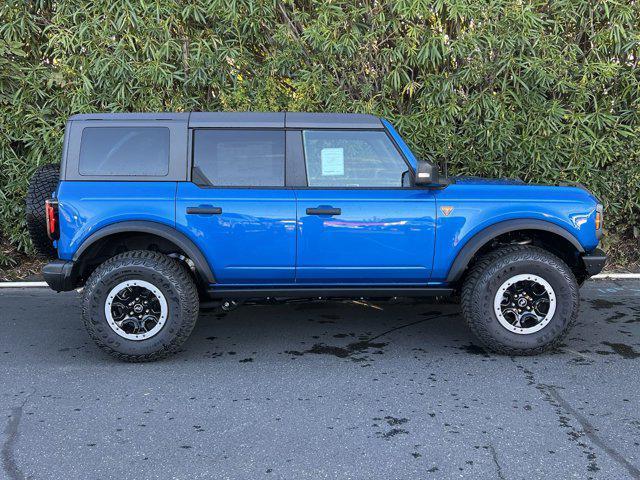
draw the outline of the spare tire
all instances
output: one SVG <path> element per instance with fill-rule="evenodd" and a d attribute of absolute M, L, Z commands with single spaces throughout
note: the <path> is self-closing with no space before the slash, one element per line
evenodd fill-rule
<path fill-rule="evenodd" d="M 52 243 L 48 236 L 47 231 L 45 207 L 45 200 L 51 198 L 53 193 L 57 188 L 59 182 L 60 170 L 60 165 L 56 164 L 49 164 L 40 167 L 36 170 L 30 181 L 26 197 L 26 220 L 28 231 L 34 246 L 38 253 L 47 258 L 55 258 L 57 255 Z"/>

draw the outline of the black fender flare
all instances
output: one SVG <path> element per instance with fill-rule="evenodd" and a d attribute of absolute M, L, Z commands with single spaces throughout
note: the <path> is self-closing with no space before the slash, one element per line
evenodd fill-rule
<path fill-rule="evenodd" d="M 521 230 L 537 230 L 549 232 L 556 234 L 564 238 L 572 244 L 579 253 L 584 253 L 584 249 L 576 237 L 564 228 L 548 221 L 535 219 L 515 219 L 499 222 L 487 227 L 477 233 L 470 239 L 466 243 L 458 253 L 451 267 L 447 276 L 447 282 L 454 282 L 460 279 L 471 260 L 481 247 L 494 238 L 498 236 L 509 232 Z"/>
<path fill-rule="evenodd" d="M 111 235 L 126 232 L 147 233 L 156 235 L 170 241 L 180 248 L 186 255 L 190 259 L 194 262 L 197 273 L 201 278 L 209 283 L 215 283 L 215 278 L 212 270 L 206 258 L 198 247 L 185 235 L 174 228 L 167 225 L 151 221 L 123 221 L 108 225 L 98 230 L 85 239 L 74 254 L 73 261 L 76 262 L 80 260 L 84 252 L 97 241 Z"/>

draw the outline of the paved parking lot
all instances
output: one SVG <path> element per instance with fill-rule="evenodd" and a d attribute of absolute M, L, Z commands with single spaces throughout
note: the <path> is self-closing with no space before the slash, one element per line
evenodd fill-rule
<path fill-rule="evenodd" d="M 154 364 L 122 364 L 101 353 L 83 331 L 77 293 L 55 294 L 44 289 L 0 290 L 0 390 L 2 479 L 63 479 L 338 478 L 370 479 L 445 478 L 640 478 L 640 282 L 590 281 L 582 290 L 582 316 L 560 350 L 531 359 L 491 355 L 475 344 L 453 305 L 428 304 L 346 303 L 336 302 L 243 307 L 226 315 L 203 314 L 182 355 Z"/>

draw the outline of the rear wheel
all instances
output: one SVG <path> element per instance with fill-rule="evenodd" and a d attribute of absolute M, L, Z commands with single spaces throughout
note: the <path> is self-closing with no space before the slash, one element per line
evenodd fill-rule
<path fill-rule="evenodd" d="M 136 362 L 157 360 L 172 354 L 179 350 L 194 328 L 198 315 L 198 293 L 192 277 L 185 266 L 172 258 L 151 251 L 132 251 L 115 256 L 96 269 L 88 280 L 83 292 L 83 319 L 88 332 L 101 349 L 122 360 Z"/>
<path fill-rule="evenodd" d="M 496 352 L 515 355 L 531 355 L 540 353 L 558 344 L 575 321 L 578 313 L 579 300 L 578 287 L 575 277 L 567 265 L 556 256 L 540 248 L 531 246 L 508 246 L 495 251 L 481 258 L 472 269 L 463 285 L 461 303 L 464 316 L 472 331 L 484 345 Z"/>
<path fill-rule="evenodd" d="M 30 181 L 25 200 L 26 204 L 26 221 L 28 230 L 33 244 L 37 252 L 41 255 L 47 258 L 56 258 L 56 253 L 52 242 L 48 237 L 47 232 L 45 208 L 45 200 L 51 198 L 53 193 L 56 189 L 59 182 L 60 165 L 56 164 L 49 164 L 40 167 L 36 170 Z"/>

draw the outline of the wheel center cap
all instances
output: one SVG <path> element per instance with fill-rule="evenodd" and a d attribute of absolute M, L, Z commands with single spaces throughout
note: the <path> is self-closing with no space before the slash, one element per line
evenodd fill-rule
<path fill-rule="evenodd" d="M 517 300 L 519 301 L 517 302 L 519 307 L 523 307 L 527 305 L 527 300 L 525 298 L 521 298 Z"/>
<path fill-rule="evenodd" d="M 141 314 L 144 309 L 144 308 L 142 304 L 136 304 L 134 307 L 134 312 L 139 314 L 140 312 Z"/>

